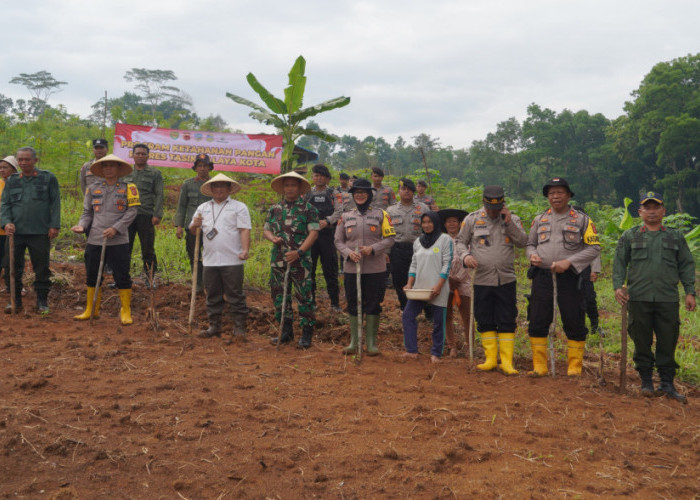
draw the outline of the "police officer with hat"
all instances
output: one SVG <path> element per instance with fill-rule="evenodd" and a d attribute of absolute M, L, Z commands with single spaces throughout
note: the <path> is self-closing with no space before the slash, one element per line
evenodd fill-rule
<path fill-rule="evenodd" d="M 527 242 L 527 235 L 518 216 L 512 214 L 505 204 L 505 193 L 501 186 L 494 185 L 483 188 L 483 207 L 467 216 L 457 237 L 456 250 L 464 267 L 475 268 L 474 281 L 474 314 L 487 360 L 483 363 L 476 366 L 479 370 L 489 371 L 498 367 L 505 375 L 518 374 L 512 364 L 517 314 L 516 285 L 516 277 L 514 267 L 514 247 L 523 248 Z M 500 352 L 501 364 L 496 363 Z"/>
<path fill-rule="evenodd" d="M 202 193 L 201 189 L 204 184 L 210 180 L 210 173 L 214 168 L 214 164 L 207 154 L 201 153 L 196 156 L 192 168 L 196 173 L 195 177 L 186 180 L 182 185 L 179 196 L 177 210 L 174 221 L 176 229 L 176 237 L 181 240 L 184 233 L 187 254 L 189 258 L 191 271 L 193 271 L 196 236 L 189 231 L 184 232 L 184 228 L 189 227 L 193 216 L 199 206 L 208 201 L 212 198 Z M 200 238 L 200 259 L 198 263 L 198 269 L 196 289 L 198 293 L 203 290 L 203 268 L 201 251 L 203 242 Z"/>
<path fill-rule="evenodd" d="M 553 285 L 552 272 L 557 276 L 557 300 L 567 341 L 568 376 L 581 376 L 586 337 L 588 332 L 585 322 L 585 305 L 582 273 L 600 253 L 598 235 L 593 221 L 585 214 L 574 209 L 569 203 L 574 196 L 565 178 L 553 177 L 543 187 L 543 193 L 551 207 L 537 216 L 532 223 L 527 243 L 527 254 L 534 272 L 531 292 L 529 333 L 533 354 L 533 368 L 532 375 L 541 376 L 548 374 L 547 359 L 547 336 L 553 317 Z"/>
<path fill-rule="evenodd" d="M 641 391 L 643 396 L 664 395 L 685 403 L 687 398 L 675 389 L 673 382 L 678 365 L 675 359 L 675 352 L 680 328 L 678 282 L 682 284 L 686 309 L 693 312 L 696 308 L 695 263 L 684 236 L 679 231 L 665 227 L 663 223 L 665 209 L 662 196 L 654 191 L 641 195 L 639 213 L 643 224 L 625 231 L 617 243 L 613 268 L 613 284 L 616 300 L 621 304 L 627 303 L 630 317 L 628 332 L 635 345 L 633 360 L 642 380 Z M 654 366 L 658 371 L 661 380 L 659 391 L 655 392 L 652 378 Z M 656 339 L 655 354 L 652 348 L 655 333 Z M 622 287 L 627 281 L 627 291 Z"/>
<path fill-rule="evenodd" d="M 95 178 L 90 169 L 91 165 L 96 161 L 106 156 L 108 152 L 108 140 L 101 138 L 92 140 L 94 158 L 83 164 L 80 170 L 80 182 L 81 192 L 84 197 L 87 186 L 96 181 L 102 179 Z"/>

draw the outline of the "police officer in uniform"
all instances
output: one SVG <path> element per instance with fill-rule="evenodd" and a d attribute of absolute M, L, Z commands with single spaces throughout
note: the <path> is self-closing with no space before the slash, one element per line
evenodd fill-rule
<path fill-rule="evenodd" d="M 342 171 L 339 175 L 339 180 L 340 184 L 336 189 L 337 192 L 342 193 L 349 193 L 350 185 L 350 177 L 347 173 L 343 172 Z"/>
<path fill-rule="evenodd" d="M 305 200 L 304 196 L 310 189 L 309 181 L 295 172 L 289 172 L 275 178 L 271 183 L 272 189 L 283 196 L 283 200 L 270 208 L 264 225 L 263 233 L 265 238 L 272 242 L 270 284 L 271 294 L 275 307 L 275 316 L 278 321 L 283 321 L 281 343 L 290 343 L 294 338 L 291 288 L 293 284 L 302 330 L 302 336 L 298 345 L 301 349 L 311 347 L 315 314 L 311 268 L 312 264 L 310 250 L 318 235 L 319 229 L 318 210 Z M 281 310 L 284 288 L 284 276 L 288 265 L 290 268 L 285 317 L 281 318 Z M 271 343 L 276 344 L 279 338 L 275 337 Z"/>
<path fill-rule="evenodd" d="M 369 180 L 357 179 L 350 190 L 356 206 L 353 210 L 344 213 L 336 227 L 335 238 L 335 245 L 345 260 L 344 269 L 346 298 L 351 330 L 351 343 L 343 351 L 347 353 L 356 352 L 358 347 L 358 327 L 362 318 L 358 318 L 357 289 L 357 263 L 361 262 L 361 284 L 362 310 L 366 317 L 367 354 L 372 355 L 380 354 L 377 345 L 377 334 L 385 283 L 386 253 L 394 242 L 395 233 L 388 215 L 384 210 L 371 207 L 373 194 Z"/>
<path fill-rule="evenodd" d="M 132 251 L 137 234 L 140 241 L 144 273 L 150 285 L 155 287 L 155 275 L 157 271 L 157 260 L 154 247 L 155 239 L 155 226 L 159 224 L 163 215 L 163 179 L 159 170 L 147 164 L 149 156 L 149 147 L 145 144 L 135 144 L 132 150 L 134 162 L 134 169 L 132 173 L 124 178 L 124 182 L 136 184 L 138 190 L 141 204 L 138 208 L 137 215 L 129 228 L 129 244 Z M 153 281 L 149 280 L 152 275 Z"/>
<path fill-rule="evenodd" d="M 639 213 L 644 224 L 625 231 L 617 244 L 613 269 L 613 285 L 617 301 L 621 304 L 628 304 L 630 321 L 628 331 L 635 345 L 634 356 L 635 366 L 642 380 L 641 391 L 644 396 L 665 395 L 686 404 L 686 397 L 676 391 L 673 382 L 678 365 L 675 359 L 675 352 L 680 329 L 678 282 L 682 284 L 685 297 L 685 307 L 689 312 L 696 309 L 695 264 L 685 238 L 679 231 L 667 228 L 662 224 L 665 211 L 662 197 L 658 193 L 648 192 L 641 196 Z M 652 376 L 655 365 L 661 380 L 659 391 L 655 393 Z M 656 351 L 652 353 L 653 335 L 656 334 Z M 628 286 L 627 292 L 622 288 L 626 278 Z"/>
<path fill-rule="evenodd" d="M 477 365 L 478 369 L 488 371 L 498 367 L 506 375 L 518 374 L 512 364 L 517 315 L 516 278 L 514 267 L 514 247 L 524 248 L 529 237 L 523 228 L 519 217 L 511 213 L 505 205 L 504 189 L 500 186 L 485 186 L 483 193 L 483 207 L 467 216 L 457 237 L 456 250 L 464 266 L 475 269 L 474 282 L 474 313 L 486 358 L 485 363 Z M 500 351 L 501 365 L 496 363 Z"/>
<path fill-rule="evenodd" d="M 18 149 L 16 157 L 21 171 L 8 177 L 2 197 L 0 213 L 0 224 L 8 235 L 14 234 L 14 268 L 16 278 L 15 303 L 17 310 L 22 307 L 21 285 L 24 269 L 24 252 L 28 250 L 35 274 L 34 287 L 36 294 L 36 303 L 38 312 L 49 313 L 48 296 L 51 285 L 50 279 L 51 273 L 49 266 L 50 252 L 50 242 L 58 235 L 60 227 L 60 194 L 58 180 L 52 172 L 35 168 L 38 161 L 35 150 L 29 146 Z M 8 305 L 4 311 L 10 314 L 12 306 Z"/>
<path fill-rule="evenodd" d="M 110 265 L 121 302 L 120 319 L 122 325 L 129 325 L 133 323 L 130 306 L 131 302 L 132 284 L 130 273 L 131 253 L 129 247 L 128 228 L 136 217 L 139 204 L 139 194 L 136 186 L 119 179 L 130 174 L 132 169 L 128 163 L 114 155 L 108 155 L 92 163 L 90 168 L 94 179 L 99 179 L 86 188 L 82 215 L 77 225 L 70 228 L 73 232 L 81 234 L 90 229 L 85 252 L 87 295 L 86 310 L 73 318 L 77 320 L 90 320 L 94 303 L 95 318 L 99 316 L 101 301 L 101 290 L 96 291 L 96 284 L 98 276 L 103 242 L 106 237 L 105 263 Z"/>
<path fill-rule="evenodd" d="M 423 214 L 429 211 L 429 207 L 413 198 L 416 188 L 414 182 L 407 178 L 402 178 L 399 183 L 399 203 L 391 206 L 387 210 L 396 234 L 394 244 L 391 249 L 390 264 L 393 286 L 399 300 L 401 311 L 405 308 L 407 300 L 404 288 L 408 280 L 408 275 L 413 255 L 413 243 L 422 234 L 421 223 L 421 218 Z"/>
<path fill-rule="evenodd" d="M 333 189 L 327 186 L 331 179 L 331 175 L 327 167 L 322 164 L 316 164 L 312 169 L 314 187 L 306 194 L 306 200 L 319 211 L 319 225 L 320 229 L 318 237 L 311 248 L 312 266 L 311 274 L 313 283 L 314 303 L 316 295 L 316 268 L 320 256 L 322 268 L 327 290 L 333 311 L 340 312 L 338 278 L 338 270 L 336 258 L 336 249 L 334 243 L 335 227 L 341 215 L 342 206 L 336 202 L 336 197 Z"/>
<path fill-rule="evenodd" d="M 382 184 L 385 175 L 383 170 L 378 167 L 373 167 L 371 177 L 373 185 L 372 188 L 373 193 L 372 200 L 372 208 L 378 208 L 386 211 L 388 207 L 397 203 L 395 194 L 392 188 Z"/>
<path fill-rule="evenodd" d="M 601 253 L 596 227 L 587 215 L 574 209 L 569 203 L 574 194 L 564 178 L 554 177 L 543 186 L 543 193 L 551 207 L 535 218 L 532 224 L 527 243 L 527 255 L 534 270 L 530 303 L 531 307 L 529 333 L 533 354 L 533 368 L 532 375 L 541 376 L 548 374 L 547 359 L 547 335 L 553 316 L 553 289 L 552 272 L 556 274 L 558 294 L 557 298 L 564 331 L 568 339 L 568 376 L 577 376 L 581 375 L 587 330 L 585 322 L 585 308 L 582 271 Z"/>
<path fill-rule="evenodd" d="M 185 181 L 182 186 L 180 191 L 177 210 L 174 221 L 176 229 L 176 236 L 179 240 L 185 235 L 186 250 L 189 258 L 191 271 L 193 271 L 196 236 L 189 231 L 184 231 L 184 227 L 189 227 L 195 212 L 200 205 L 208 201 L 212 198 L 202 193 L 201 188 L 210 178 L 210 172 L 215 168 L 208 155 L 202 153 L 196 156 L 192 169 L 196 172 L 196 176 Z M 202 247 L 203 239 L 200 239 L 200 258 L 198 264 L 198 269 L 196 289 L 198 294 L 203 288 L 203 281 Z"/>
<path fill-rule="evenodd" d="M 83 164 L 80 170 L 80 182 L 81 192 L 84 197 L 87 186 L 100 179 L 95 179 L 90 169 L 91 165 L 96 161 L 106 156 L 108 152 L 108 141 L 105 139 L 95 139 L 92 141 L 94 158 L 91 160 Z"/>
<path fill-rule="evenodd" d="M 414 196 L 416 200 L 424 204 L 429 207 L 431 211 L 437 212 L 438 208 L 434 198 L 426 193 L 427 185 L 426 181 L 420 179 L 416 184 L 416 193 Z"/>

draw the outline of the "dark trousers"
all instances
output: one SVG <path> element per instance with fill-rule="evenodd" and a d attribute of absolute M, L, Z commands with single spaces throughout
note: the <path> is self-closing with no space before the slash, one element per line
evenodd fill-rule
<path fill-rule="evenodd" d="M 316 295 L 316 270 L 318 261 L 320 256 L 322 269 L 331 305 L 338 306 L 339 302 L 338 269 L 336 259 L 336 248 L 334 242 L 334 232 L 329 229 L 320 230 L 318 238 L 311 247 L 313 294 L 315 301 Z"/>
<path fill-rule="evenodd" d="M 128 243 L 117 245 L 107 246 L 105 252 L 105 267 L 108 263 L 112 270 L 113 277 L 115 284 L 118 289 L 130 289 L 132 285 L 130 274 L 130 267 L 131 253 Z M 102 245 L 87 244 L 85 251 L 86 283 L 87 287 L 95 287 L 97 280 L 99 269 Z"/>
<path fill-rule="evenodd" d="M 382 309 L 381 304 L 385 288 L 385 283 L 386 275 L 384 271 L 379 273 L 361 274 L 362 310 L 363 314 L 372 315 L 379 315 Z M 346 298 L 349 316 L 357 316 L 357 273 L 346 273 L 344 275 L 344 281 Z"/>
<path fill-rule="evenodd" d="M 402 311 L 405 309 L 407 301 L 406 295 L 403 289 L 408 280 L 408 276 L 413 254 L 413 243 L 396 243 L 391 247 L 390 266 L 393 286 L 399 301 L 400 307 Z"/>
<path fill-rule="evenodd" d="M 597 329 L 599 324 L 599 316 L 597 304 L 597 297 L 594 284 L 590 279 L 591 273 L 591 268 L 589 266 L 581 272 L 582 282 L 585 300 L 585 310 L 590 322 L 591 328 L 592 331 Z"/>
<path fill-rule="evenodd" d="M 132 253 L 136 235 L 138 235 L 141 247 L 142 260 L 143 264 L 143 270 L 147 275 L 152 268 L 154 275 L 157 271 L 157 262 L 154 248 L 155 238 L 155 228 L 152 222 L 152 215 L 142 214 L 138 214 L 128 229 L 129 235 L 129 248 Z"/>
<path fill-rule="evenodd" d="M 570 269 L 563 273 L 557 274 L 558 304 L 564 331 L 569 340 L 580 341 L 585 341 L 588 332 L 585 323 L 585 308 L 583 290 L 580 276 Z M 553 318 L 553 287 L 551 271 L 538 268 L 533 279 L 530 302 L 531 311 L 530 316 L 529 337 L 547 337 L 550 325 Z"/>
<path fill-rule="evenodd" d="M 633 357 L 636 370 L 653 369 L 655 364 L 659 371 L 670 370 L 674 373 L 678 366 L 675 360 L 675 351 L 679 335 L 680 324 L 679 307 L 679 302 L 652 302 L 630 301 L 628 306 L 629 316 L 628 332 L 635 345 Z M 652 350 L 653 339 L 656 333 L 656 356 Z"/>
<path fill-rule="evenodd" d="M 194 235 L 188 230 L 185 234 L 185 241 L 186 251 L 189 257 L 190 267 L 191 271 L 193 271 L 194 257 L 196 240 L 196 236 Z M 203 272 L 202 251 L 203 243 L 200 237 L 199 259 L 198 264 L 197 285 L 203 285 Z"/>
<path fill-rule="evenodd" d="M 416 319 L 419 314 L 423 311 L 426 303 L 421 301 L 408 300 L 402 315 L 402 324 L 404 331 L 404 342 L 407 353 L 418 353 L 417 336 L 417 331 L 418 327 Z M 446 308 L 433 305 L 431 307 L 433 321 L 432 340 L 431 355 L 438 357 L 442 356 L 445 340 L 445 326 Z"/>
<path fill-rule="evenodd" d="M 514 333 L 517 325 L 516 320 L 517 316 L 516 287 L 516 281 L 510 283 L 498 286 L 492 286 L 474 285 L 474 313 L 478 331 L 482 332 L 495 331 L 499 333 Z"/>
<path fill-rule="evenodd" d="M 33 269 L 35 273 L 35 280 L 33 285 L 37 295 L 47 295 L 51 285 L 50 279 L 51 273 L 49 266 L 50 252 L 50 241 L 48 234 L 32 235 L 26 235 L 14 234 L 14 250 L 15 290 L 15 296 L 21 300 L 22 281 L 25 261 L 25 251 L 28 250 Z M 9 275 L 7 281 L 9 287 Z"/>
<path fill-rule="evenodd" d="M 207 291 L 206 305 L 209 322 L 215 324 L 220 324 L 225 302 L 227 302 L 235 323 L 244 326 L 249 311 L 247 306 L 245 294 L 243 290 L 244 270 L 244 265 L 233 265 L 231 266 L 204 266 L 203 277 L 204 286 Z"/>

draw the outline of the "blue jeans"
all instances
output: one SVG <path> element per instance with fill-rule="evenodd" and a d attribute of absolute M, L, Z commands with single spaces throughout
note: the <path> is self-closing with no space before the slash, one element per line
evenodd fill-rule
<path fill-rule="evenodd" d="M 403 314 L 402 319 L 404 334 L 404 342 L 407 353 L 418 353 L 417 338 L 417 323 L 416 318 L 423 310 L 426 303 L 422 301 L 417 301 L 408 299 Z M 431 355 L 438 357 L 442 355 L 444 346 L 445 336 L 445 319 L 447 308 L 443 307 L 432 305 L 433 322 Z"/>

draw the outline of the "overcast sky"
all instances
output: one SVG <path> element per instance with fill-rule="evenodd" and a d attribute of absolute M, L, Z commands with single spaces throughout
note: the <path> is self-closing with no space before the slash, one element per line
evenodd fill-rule
<path fill-rule="evenodd" d="M 259 102 L 244 77 L 250 71 L 273 93 L 282 97 L 288 71 L 296 57 L 303 54 L 307 61 L 306 106 L 342 95 L 352 97 L 351 105 L 316 117 L 322 127 L 338 135 L 382 136 L 392 144 L 399 135 L 408 141 L 421 132 L 440 138 L 442 145 L 464 148 L 495 130 L 496 124 L 513 116 L 523 120 L 530 102 L 558 111 L 583 109 L 613 118 L 622 114 L 623 105 L 655 63 L 700 52 L 700 1 L 696 0 L 518 0 L 346 1 L 336 0 L 242 1 L 123 0 L 116 2 L 71 0 L 3 2 L 3 48 L 0 54 L 0 93 L 12 98 L 30 98 L 24 87 L 7 83 L 15 75 L 46 70 L 68 85 L 48 102 L 65 105 L 69 112 L 87 116 L 91 106 L 107 92 L 112 98 L 134 88 L 122 78 L 131 67 L 173 70 L 179 79 L 174 84 L 191 96 L 198 115 L 219 114 L 233 127 L 248 133 L 272 132 L 247 116 L 248 109 L 224 97 L 227 91 Z"/>

